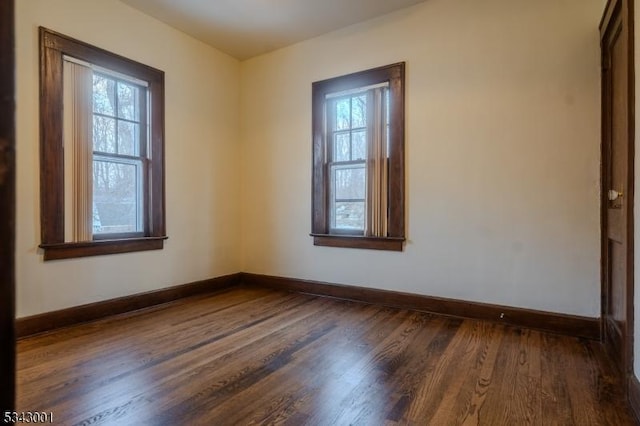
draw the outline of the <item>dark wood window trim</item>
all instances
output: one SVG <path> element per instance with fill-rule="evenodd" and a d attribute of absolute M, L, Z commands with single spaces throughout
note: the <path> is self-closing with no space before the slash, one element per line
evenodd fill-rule
<path fill-rule="evenodd" d="M 0 415 L 15 410 L 16 382 L 16 355 L 15 332 L 16 294 L 15 278 L 16 272 L 15 263 L 16 173 L 15 88 L 15 23 L 14 16 L 15 6 L 13 0 L 2 0 L 0 4 L 0 77 L 0 138 L 0 280 Z"/>
<path fill-rule="evenodd" d="M 50 260 L 110 254 L 161 249 L 163 248 L 163 241 L 168 237 L 142 237 L 135 238 L 104 240 L 99 240 L 88 242 L 68 242 L 56 244 L 42 244 L 39 246 L 45 250 L 44 256 L 44 260 Z"/>
<path fill-rule="evenodd" d="M 312 230 L 311 235 L 314 239 L 314 245 L 402 251 L 405 234 L 404 143 L 404 95 L 405 63 L 403 62 L 316 82 L 312 86 L 312 135 L 313 147 L 312 204 Z M 389 134 L 388 203 L 388 231 L 386 237 L 375 237 L 340 235 L 329 233 L 329 177 L 325 166 L 327 148 L 325 118 L 325 109 L 326 95 L 372 85 L 389 82 L 389 93 L 391 106 Z"/>
<path fill-rule="evenodd" d="M 161 249 L 166 238 L 165 214 L 164 151 L 164 72 L 44 28 L 40 26 L 40 153 L 41 247 L 44 251 L 44 260 L 90 256 L 146 250 Z M 148 82 L 150 115 L 149 156 L 150 162 L 147 175 L 148 185 L 145 201 L 148 205 L 146 216 L 146 229 L 144 237 L 138 237 L 75 243 L 65 242 L 64 215 L 63 90 L 63 58 L 64 54 L 104 68 Z"/>
<path fill-rule="evenodd" d="M 345 235 L 324 234 L 311 234 L 314 238 L 314 245 L 320 246 L 369 249 L 395 251 L 402 251 L 403 249 L 404 238 L 387 237 L 372 237 Z"/>

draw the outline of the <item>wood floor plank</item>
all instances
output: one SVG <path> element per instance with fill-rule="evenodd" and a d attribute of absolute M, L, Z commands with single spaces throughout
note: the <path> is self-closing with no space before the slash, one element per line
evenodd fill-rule
<path fill-rule="evenodd" d="M 302 321 L 309 324 L 306 319 L 323 310 L 324 300 L 312 309 L 307 305 L 312 299 L 297 299 L 296 304 L 283 306 L 279 305 L 277 309 L 287 308 L 283 315 L 258 317 L 247 323 L 237 325 L 238 329 L 230 329 L 222 335 L 214 335 L 188 348 L 178 347 L 178 351 L 168 351 L 160 358 L 160 362 L 143 369 L 139 369 L 124 377 L 125 381 L 154 384 L 144 393 L 145 397 L 134 409 L 116 411 L 120 420 L 125 421 L 130 414 L 138 416 L 137 411 L 144 410 L 149 412 L 151 417 L 155 416 L 154 407 L 159 407 L 168 421 L 179 416 L 180 411 L 206 398 L 206 392 L 217 392 L 217 398 L 208 397 L 210 401 L 218 401 L 238 386 L 238 381 L 252 372 L 252 363 L 260 364 L 295 345 L 306 338 L 306 331 L 301 329 L 297 334 L 285 331 L 286 327 L 297 321 Z M 103 409 L 99 415 L 109 412 L 115 412 L 114 407 L 130 407 L 126 398 L 116 394 L 117 399 L 111 400 L 102 387 L 95 389 L 97 396 L 93 399 L 101 401 Z M 182 392 L 185 387 L 198 390 L 195 394 Z M 257 359 L 254 354 L 267 352 L 267 356 Z M 211 346 L 220 348 L 212 352 Z M 123 380 L 122 374 L 118 379 Z"/>
<path fill-rule="evenodd" d="M 237 373 L 223 376 L 216 374 L 210 378 L 214 379 L 209 386 L 205 384 L 198 393 L 192 395 L 158 417 L 169 418 L 177 422 L 185 421 L 191 423 L 195 421 L 191 416 L 197 416 L 193 409 L 194 405 L 205 412 L 221 405 L 246 389 L 257 384 L 274 372 L 291 362 L 295 353 L 335 329 L 336 325 L 334 317 L 324 315 L 324 310 L 318 309 L 308 316 L 290 325 L 287 332 L 279 337 L 274 332 L 268 336 L 269 340 L 277 342 L 277 346 L 271 351 L 261 350 L 260 355 L 256 356 L 256 350 L 246 351 L 241 354 L 236 353 L 233 361 L 229 363 L 236 368 Z"/>
<path fill-rule="evenodd" d="M 69 360 L 65 357 L 54 359 L 39 366 L 40 373 L 36 377 L 55 371 L 59 380 L 53 386 L 35 390 L 39 392 L 45 391 L 57 396 L 50 401 L 54 405 L 61 404 L 66 400 L 82 395 L 91 395 L 93 391 L 104 393 L 104 389 L 119 389 L 120 383 L 137 382 L 136 377 L 129 378 L 139 370 L 145 374 L 146 370 L 153 366 L 174 358 L 180 353 L 198 353 L 197 349 L 222 338 L 231 331 L 247 327 L 246 322 L 239 313 L 247 309 L 264 309 L 268 304 L 263 300 L 260 304 L 254 305 L 254 301 L 250 300 L 241 305 L 235 305 L 236 313 L 225 312 L 228 308 L 218 310 L 213 316 L 199 326 L 192 325 L 187 333 L 183 324 L 175 328 L 172 333 L 167 333 L 161 321 L 156 321 L 154 331 L 142 331 L 145 338 L 139 338 L 141 332 L 138 328 L 131 335 L 123 334 L 123 328 L 127 328 L 126 322 L 105 327 L 110 331 L 117 330 L 119 338 L 101 341 L 97 344 L 90 344 L 82 338 L 75 345 L 76 359 L 72 369 L 64 369 L 57 371 L 54 364 L 65 366 Z M 278 298 L 277 303 L 285 303 L 284 308 L 290 308 L 300 304 L 300 299 L 289 298 Z M 105 367 L 118 373 L 104 376 Z M 59 392 L 70 384 L 74 384 L 72 390 Z M 103 333 L 98 329 L 95 334 L 101 337 Z M 267 317 L 258 317 L 258 321 L 264 321 Z"/>
<path fill-rule="evenodd" d="M 432 420 L 433 424 L 464 424 L 471 425 L 479 423 L 479 416 L 482 411 L 487 389 L 492 384 L 492 376 L 495 370 L 495 362 L 503 333 L 499 325 L 483 322 L 473 322 L 475 332 L 465 350 L 468 354 L 473 356 L 464 367 L 455 384 L 449 384 L 442 406 L 438 408 Z"/>
<path fill-rule="evenodd" d="M 460 357 L 454 361 L 456 366 L 455 373 L 450 375 L 447 379 L 447 391 L 443 393 L 439 404 L 435 404 L 435 410 L 433 416 L 428 420 L 434 424 L 451 424 L 456 415 L 456 409 L 460 410 L 460 406 L 457 402 L 458 397 L 466 378 L 472 373 L 475 366 L 476 355 L 480 348 L 485 337 L 483 334 L 478 322 L 467 321 L 462 324 L 455 337 L 458 341 Z"/>
<path fill-rule="evenodd" d="M 430 314 L 300 294 L 248 287 L 223 290 L 213 295 L 200 295 L 143 311 L 22 339 L 18 344 L 18 372 L 17 401 L 19 411 L 53 411 L 56 425 L 247 425 L 256 424 L 324 425 L 483 425 L 544 424 L 579 425 L 634 424 L 618 378 L 600 343 L 484 322 L 434 316 Z"/>
<path fill-rule="evenodd" d="M 476 361 L 475 374 L 470 374 L 465 387 L 466 393 L 460 393 L 458 402 L 461 408 L 460 413 L 454 423 L 465 425 L 475 425 L 480 424 L 480 415 L 491 411 L 492 407 L 485 404 L 487 393 L 493 382 L 493 378 L 496 367 L 496 361 L 501 342 L 504 335 L 504 331 L 502 327 L 493 324 L 488 328 L 488 332 L 484 336 L 484 344 L 477 356 Z"/>
<path fill-rule="evenodd" d="M 316 414 L 311 419 L 319 418 L 318 424 L 335 424 L 339 423 L 354 424 L 380 424 L 388 415 L 383 410 L 386 404 L 394 396 L 393 386 L 389 383 L 397 372 L 399 365 L 408 346 L 415 344 L 416 338 L 424 328 L 424 314 L 414 313 L 396 328 L 393 333 L 383 337 L 379 344 L 348 371 L 349 382 L 355 384 L 350 389 L 346 388 L 335 397 L 335 404 L 322 410 L 316 410 Z M 433 321 L 438 329 L 458 322 L 438 319 Z M 427 344 L 426 349 L 437 350 L 433 340 L 425 339 L 420 342 Z M 441 342 L 448 338 L 447 333 L 442 333 L 439 340 L 440 346 L 444 346 Z M 361 397 L 367 394 L 367 398 Z"/>
<path fill-rule="evenodd" d="M 364 305 L 347 306 L 348 311 L 336 312 L 337 316 L 350 322 L 340 321 L 335 329 L 294 355 L 294 362 L 288 363 L 248 389 L 238 394 L 231 400 L 215 410 L 234 424 L 286 423 L 303 416 L 308 421 L 309 416 L 305 413 L 308 403 L 328 398 L 333 401 L 337 396 L 332 383 L 340 382 L 339 378 L 362 357 L 362 353 L 370 346 L 366 334 L 372 329 L 363 325 L 367 323 L 375 328 L 383 329 L 391 323 L 388 310 Z M 250 410 L 241 411 L 236 408 L 243 401 L 252 401 Z M 354 318 L 350 315 L 354 310 L 361 319 Z M 346 328 L 350 325 L 357 328 Z"/>

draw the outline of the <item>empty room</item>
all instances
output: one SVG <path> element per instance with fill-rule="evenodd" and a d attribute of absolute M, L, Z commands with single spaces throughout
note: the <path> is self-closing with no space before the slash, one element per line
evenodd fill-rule
<path fill-rule="evenodd" d="M 153 425 L 521 425 L 630 425 L 640 423 L 640 327 L 635 326 L 634 270 L 637 263 L 634 220 L 636 87 L 634 0 L 7 0 L 2 3 L 0 74 L 0 212 L 2 423 Z"/>

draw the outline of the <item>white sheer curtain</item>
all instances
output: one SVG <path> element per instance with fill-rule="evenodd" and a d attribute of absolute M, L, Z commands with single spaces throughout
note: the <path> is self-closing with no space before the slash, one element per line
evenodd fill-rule
<path fill-rule="evenodd" d="M 70 171 L 65 175 L 70 177 L 71 185 L 64 185 L 72 192 L 66 197 L 71 202 L 71 240 L 75 242 L 91 241 L 93 237 L 93 193 L 92 175 L 93 171 L 92 112 L 93 73 L 91 68 L 66 59 L 64 64 L 65 82 L 65 112 L 66 117 L 65 124 L 69 126 L 65 131 L 65 152 L 65 159 L 72 164 L 65 164 L 65 169 Z"/>

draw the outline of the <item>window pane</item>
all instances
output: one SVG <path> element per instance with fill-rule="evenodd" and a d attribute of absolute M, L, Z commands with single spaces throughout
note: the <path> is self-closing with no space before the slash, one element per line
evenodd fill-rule
<path fill-rule="evenodd" d="M 352 133 L 352 160 L 363 160 L 367 158 L 367 148 L 366 131 L 356 131 Z"/>
<path fill-rule="evenodd" d="M 138 155 L 139 151 L 139 125 L 134 123 L 123 121 L 118 121 L 118 153 L 128 155 Z"/>
<path fill-rule="evenodd" d="M 357 230 L 364 230 L 365 216 L 365 204 L 363 200 L 362 202 L 335 202 L 334 219 L 334 229 Z"/>
<path fill-rule="evenodd" d="M 354 168 L 335 169 L 335 200 L 344 200 L 363 199 L 365 198 L 366 188 L 365 171 L 364 167 L 354 167 Z"/>
<path fill-rule="evenodd" d="M 94 115 L 93 120 L 93 150 L 108 153 L 116 153 L 116 119 Z"/>
<path fill-rule="evenodd" d="M 115 81 L 96 74 L 93 74 L 93 112 L 114 116 L 115 106 Z"/>
<path fill-rule="evenodd" d="M 141 162 L 124 163 L 99 159 L 93 161 L 93 207 L 94 233 L 117 233 L 142 231 L 140 216 L 142 206 L 141 189 Z"/>
<path fill-rule="evenodd" d="M 122 82 L 118 82 L 118 116 L 128 120 L 139 121 L 139 88 Z"/>
<path fill-rule="evenodd" d="M 362 96 L 352 97 L 352 128 L 366 127 L 366 95 L 360 95 Z"/>
<path fill-rule="evenodd" d="M 336 130 L 345 130 L 350 128 L 350 98 L 337 100 L 336 104 L 336 124 L 335 126 Z"/>
<path fill-rule="evenodd" d="M 348 133 L 341 133 L 335 135 L 335 143 L 333 156 L 333 160 L 338 162 L 343 161 L 350 161 L 350 142 Z"/>

